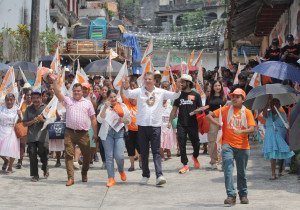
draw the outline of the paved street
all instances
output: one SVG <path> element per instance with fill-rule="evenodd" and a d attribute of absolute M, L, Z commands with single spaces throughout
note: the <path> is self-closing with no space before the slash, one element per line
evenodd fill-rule
<path fill-rule="evenodd" d="M 0 194 L 1 198 L 0 203 L 0 209 L 134 209 L 204 209 L 208 208 L 217 209 L 224 209 L 223 201 L 226 196 L 224 187 L 223 174 L 217 171 L 211 171 L 207 169 L 209 160 L 208 156 L 200 154 L 201 165 L 201 170 L 192 170 L 188 173 L 183 175 L 178 174 L 178 168 L 181 167 L 179 158 L 174 156 L 169 160 L 163 163 L 164 174 L 167 179 L 167 184 L 163 187 L 156 187 L 153 170 L 153 164 L 151 161 L 152 175 L 149 186 L 140 186 L 138 183 L 141 177 L 141 170 L 137 170 L 133 172 L 127 173 L 128 181 L 124 183 L 119 182 L 120 178 L 117 175 L 117 185 L 109 189 L 105 187 L 107 175 L 105 170 L 100 170 L 100 163 L 97 163 L 89 172 L 89 179 L 88 183 L 81 183 L 80 171 L 76 171 L 75 185 L 71 187 L 65 187 L 66 173 L 64 167 L 58 168 L 53 167 L 55 163 L 54 159 L 50 159 L 50 176 L 47 180 L 43 179 L 36 183 L 30 182 L 29 171 L 28 158 L 26 158 L 23 170 L 17 170 L 11 175 L 0 175 Z M 263 160 L 260 153 L 260 146 L 257 142 L 252 148 L 251 158 L 249 162 L 248 173 L 249 195 L 250 205 L 245 205 L 237 204 L 233 209 L 300 209 L 300 183 L 294 175 L 286 175 L 278 180 L 274 181 L 269 181 L 270 169 L 269 162 Z M 130 161 L 126 158 L 126 170 Z"/>

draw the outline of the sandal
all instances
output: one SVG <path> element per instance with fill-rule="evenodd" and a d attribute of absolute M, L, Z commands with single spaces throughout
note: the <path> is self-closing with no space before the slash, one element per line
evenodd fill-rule
<path fill-rule="evenodd" d="M 45 178 L 47 179 L 49 176 L 49 172 L 48 167 L 45 171 L 44 169 L 44 175 L 43 173 L 44 177 Z"/>
<path fill-rule="evenodd" d="M 170 159 L 171 159 L 171 152 L 169 151 L 167 151 L 167 158 Z"/>
<path fill-rule="evenodd" d="M 16 171 L 11 171 L 13 170 L 9 171 L 7 170 L 5 173 L 5 175 L 10 175 Z"/>
<path fill-rule="evenodd" d="M 15 168 L 17 169 L 21 169 L 22 168 L 22 164 L 23 163 L 19 162 L 17 163 Z"/>
<path fill-rule="evenodd" d="M 7 168 L 9 163 L 7 160 L 6 163 L 5 161 L 2 167 L 2 171 L 6 171 Z"/>
<path fill-rule="evenodd" d="M 272 175 L 269 179 L 270 180 L 276 180 L 277 179 L 276 175 Z"/>

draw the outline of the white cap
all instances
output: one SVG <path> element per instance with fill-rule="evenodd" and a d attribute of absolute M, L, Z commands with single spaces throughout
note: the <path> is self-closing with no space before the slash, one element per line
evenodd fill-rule
<path fill-rule="evenodd" d="M 69 68 L 66 68 L 65 66 L 65 72 L 70 72 Z"/>
<path fill-rule="evenodd" d="M 180 79 L 183 80 L 189 81 L 193 83 L 192 77 L 190 75 L 186 74 L 182 74 Z"/>
<path fill-rule="evenodd" d="M 154 73 L 154 75 L 161 75 L 160 71 L 158 70 L 157 69 Z"/>
<path fill-rule="evenodd" d="M 23 86 L 23 88 L 30 88 L 31 86 L 27 81 Z"/>
<path fill-rule="evenodd" d="M 49 74 L 53 73 L 53 70 L 52 69 L 48 69 L 48 70 L 43 76 L 43 80 L 46 81 L 47 81 L 47 78 Z"/>

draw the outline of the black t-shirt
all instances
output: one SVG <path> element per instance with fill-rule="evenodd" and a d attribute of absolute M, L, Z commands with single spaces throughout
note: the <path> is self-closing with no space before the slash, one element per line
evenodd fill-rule
<path fill-rule="evenodd" d="M 287 45 L 285 46 L 281 49 L 281 52 L 283 55 L 286 50 L 289 54 L 299 55 L 300 53 L 300 45 L 296 44 L 295 44 L 292 46 Z M 297 59 L 289 56 L 290 55 L 287 55 L 285 60 L 283 60 L 287 63 L 290 63 L 298 66 Z"/>
<path fill-rule="evenodd" d="M 44 122 L 37 122 L 39 123 L 35 123 L 28 127 L 28 131 L 27 140 L 29 142 L 35 142 L 39 141 L 40 142 L 44 142 L 46 141 L 47 129 L 41 130 L 43 128 Z M 45 105 L 43 104 L 36 110 L 34 107 L 34 105 L 27 107 L 26 112 L 25 110 L 23 121 L 26 122 L 33 120 L 36 117 L 41 114 L 45 108 Z"/>
<path fill-rule="evenodd" d="M 194 111 L 196 109 L 203 106 L 202 105 L 202 104 L 200 96 L 197 92 L 193 91 L 189 92 L 181 92 L 181 94 L 179 98 L 174 101 L 174 106 L 178 107 L 179 111 L 178 116 L 178 123 L 176 124 L 183 126 L 187 126 L 198 127 L 197 118 L 196 120 L 196 115 L 194 115 L 190 116 L 190 113 Z"/>
<path fill-rule="evenodd" d="M 268 48 L 265 54 L 265 58 L 269 60 L 270 61 L 279 61 L 281 57 L 281 50 L 280 48 L 274 49 L 273 50 L 270 46 L 270 48 Z"/>
<path fill-rule="evenodd" d="M 220 105 L 223 106 L 226 104 L 226 100 L 225 102 L 221 96 L 211 96 L 213 97 L 209 97 L 206 101 L 206 105 L 209 105 L 209 111 L 213 111 L 212 112 L 220 108 Z"/>

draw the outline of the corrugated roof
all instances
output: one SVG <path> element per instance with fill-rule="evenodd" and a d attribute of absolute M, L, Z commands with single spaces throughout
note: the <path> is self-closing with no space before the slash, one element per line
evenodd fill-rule
<path fill-rule="evenodd" d="M 288 8 L 291 3 L 291 0 L 230 0 L 230 14 L 229 19 L 231 27 L 232 40 L 236 41 L 249 35 L 253 33 L 257 36 L 265 36 L 269 34 L 279 19 L 282 13 Z"/>

